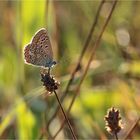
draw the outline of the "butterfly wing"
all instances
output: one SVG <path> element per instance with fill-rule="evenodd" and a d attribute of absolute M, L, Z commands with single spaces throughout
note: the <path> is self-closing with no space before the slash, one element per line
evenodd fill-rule
<path fill-rule="evenodd" d="M 31 44 L 27 45 L 25 48 L 25 59 L 27 63 L 30 63 L 34 65 L 46 67 L 50 67 L 52 62 L 53 62 L 53 54 L 51 45 L 48 34 L 46 29 L 42 29 L 38 31 L 32 39 Z"/>
<path fill-rule="evenodd" d="M 30 44 L 29 44 L 25 47 L 24 52 L 24 59 L 26 63 L 35 64 L 35 56 L 34 53 L 35 55 L 35 50 L 31 48 L 33 48 L 34 47 Z"/>

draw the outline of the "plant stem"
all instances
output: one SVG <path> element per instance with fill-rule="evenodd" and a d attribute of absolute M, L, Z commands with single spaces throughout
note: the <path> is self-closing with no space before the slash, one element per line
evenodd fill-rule
<path fill-rule="evenodd" d="M 77 71 L 77 69 L 81 62 L 85 53 L 85 52 L 87 49 L 91 40 L 93 32 L 94 32 L 96 25 L 98 21 L 100 12 L 105 1 L 106 0 L 102 0 L 100 3 L 99 7 L 96 14 L 95 19 L 94 19 L 90 30 L 87 37 L 83 47 L 82 51 L 80 55 L 76 66 L 73 72 L 72 73 L 66 88 L 63 94 L 60 99 L 61 101 L 62 102 L 63 102 L 65 98 L 68 93 L 70 86 L 72 83 L 75 77 L 75 75 Z M 55 117 L 57 113 L 59 110 L 59 106 L 57 106 L 56 110 L 52 117 L 51 118 L 48 123 L 48 127 L 47 125 L 48 128 L 50 124 Z"/>
<path fill-rule="evenodd" d="M 58 96 L 55 90 L 54 92 L 58 102 L 63 114 L 68 125 L 74 140 L 77 140 L 76 136 L 69 121 L 68 117 L 67 117 L 65 112 L 62 106 Z"/>
<path fill-rule="evenodd" d="M 92 61 L 95 54 L 96 50 L 98 47 L 100 43 L 101 38 L 106 28 L 106 25 L 107 27 L 109 20 L 110 22 L 111 16 L 112 14 L 116 5 L 117 1 L 118 0 L 114 0 L 114 2 L 111 10 L 104 24 L 98 37 L 95 43 L 93 48 L 92 48 L 90 57 L 88 62 L 87 63 L 87 67 L 86 65 L 85 71 L 84 71 L 78 86 L 77 85 L 75 92 L 76 90 L 76 94 L 74 94 L 74 95 L 67 111 L 67 115 L 69 113 L 73 105 L 75 100 L 79 93 L 80 88 L 83 82 L 88 71 L 90 65 Z M 60 128 L 56 134 L 58 134 L 61 130 L 63 128 L 64 122 L 63 122 Z"/>
<path fill-rule="evenodd" d="M 114 133 L 116 140 L 118 140 L 118 137 L 116 132 Z"/>
<path fill-rule="evenodd" d="M 75 94 L 74 95 L 70 104 L 69 108 L 68 109 L 68 113 L 70 111 L 73 105 L 75 100 L 79 93 L 80 89 L 81 86 L 86 76 L 89 69 L 90 65 L 92 61 L 96 51 L 100 43 L 101 38 L 110 20 L 115 7 L 117 2 L 117 0 L 114 0 L 114 2 L 111 10 L 104 24 L 98 37 L 96 41 L 95 42 L 94 47 L 92 48 L 90 57 L 87 63 L 87 65 L 85 69 L 85 71 L 84 71 L 78 86 L 77 87 L 75 91 L 77 93 Z"/>
<path fill-rule="evenodd" d="M 134 123 L 132 126 L 133 127 L 129 130 L 124 139 L 125 140 L 129 139 L 129 138 L 131 135 L 133 131 L 134 131 L 138 124 L 140 120 L 140 116 Z"/>

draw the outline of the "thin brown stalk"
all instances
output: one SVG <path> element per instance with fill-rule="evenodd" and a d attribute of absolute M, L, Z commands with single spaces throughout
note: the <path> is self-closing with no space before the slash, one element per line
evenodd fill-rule
<path fill-rule="evenodd" d="M 64 126 L 65 122 L 65 120 L 63 120 L 60 127 L 56 133 L 53 137 L 53 139 L 55 139 L 59 133 L 60 133 Z"/>
<path fill-rule="evenodd" d="M 76 98 L 79 93 L 80 88 L 83 82 L 88 71 L 90 65 L 92 61 L 95 54 L 95 52 L 98 47 L 102 36 L 105 30 L 106 26 L 107 26 L 109 21 L 110 21 L 111 17 L 112 14 L 116 5 L 117 1 L 118 0 L 115 0 L 113 4 L 112 8 L 107 19 L 106 18 L 105 24 L 104 24 L 102 29 L 97 39 L 93 48 L 91 52 L 92 52 L 89 60 L 83 75 L 80 82 L 75 91 L 76 91 L 76 95 L 75 93 L 74 95 L 71 102 L 69 107 L 67 113 L 69 113 L 73 105 Z M 64 122 L 62 122 L 62 124 L 60 128 L 58 131 L 60 132 L 61 130 L 60 129 L 62 129 L 64 124 Z M 57 133 L 58 135 L 58 132 Z"/>
<path fill-rule="evenodd" d="M 95 52 L 97 49 L 100 43 L 101 38 L 105 30 L 106 26 L 107 26 L 109 21 L 110 21 L 111 16 L 113 12 L 117 2 L 117 0 L 115 0 L 111 10 L 107 19 L 106 20 L 105 24 L 104 24 L 102 29 L 100 33 L 98 38 L 97 39 L 93 48 L 91 52 L 92 52 L 87 65 L 83 75 L 80 82 L 75 91 L 76 91 L 76 95 L 75 93 L 74 96 L 69 107 L 68 112 L 70 111 L 74 102 L 76 98 L 79 93 L 80 88 L 85 78 L 88 71 L 90 65 L 92 61 L 95 54 Z"/>
<path fill-rule="evenodd" d="M 97 23 L 100 12 L 103 5 L 105 1 L 106 0 L 102 0 L 97 11 L 97 13 L 94 20 L 91 28 L 86 40 L 80 56 L 76 66 L 74 70 L 71 75 L 70 79 L 63 95 L 61 98 L 62 102 L 63 101 L 69 90 L 70 86 L 72 83 L 74 79 L 76 73 L 79 66 L 86 51 L 88 46 L 89 46 L 90 41 L 92 37 L 92 35 L 95 29 L 95 27 Z"/>
<path fill-rule="evenodd" d="M 50 0 L 45 0 L 45 13 L 44 13 L 44 22 L 45 22 L 45 27 L 47 28 L 48 27 L 48 15 L 49 15 L 49 6 L 50 6 Z M 46 132 L 45 133 L 48 133 L 49 139 L 52 138 L 52 136 L 51 133 L 49 129 L 47 129 L 47 127 L 46 127 L 46 129 L 45 129 Z M 44 113 L 45 114 L 45 124 L 47 124 L 46 114 Z M 43 136 L 44 134 L 42 134 Z M 42 138 L 40 137 L 40 138 Z M 47 125 L 46 126 L 47 126 Z"/>
<path fill-rule="evenodd" d="M 116 132 L 114 135 L 115 135 L 116 140 L 118 140 L 118 136 Z"/>
<path fill-rule="evenodd" d="M 67 117 L 67 116 L 62 106 L 58 96 L 55 90 L 54 92 L 56 97 L 62 112 L 68 125 L 74 140 L 77 140 L 76 136 L 70 123 L 68 118 Z"/>
<path fill-rule="evenodd" d="M 45 2 L 45 16 L 44 14 L 45 21 L 44 19 L 45 23 L 45 25 L 47 29 L 48 23 L 48 18 L 49 6 L 50 2 L 51 1 L 47 0 Z"/>
<path fill-rule="evenodd" d="M 133 131 L 134 131 L 140 120 L 140 116 L 134 123 L 131 129 L 129 130 L 124 139 L 125 140 L 129 139 Z"/>
<path fill-rule="evenodd" d="M 97 11 L 97 13 L 94 20 L 88 35 L 84 45 L 82 51 L 80 55 L 76 66 L 74 70 L 71 75 L 70 79 L 64 92 L 63 95 L 62 94 L 60 101 L 61 99 L 61 104 L 64 100 L 64 99 L 68 93 L 70 86 L 71 85 L 73 81 L 78 68 L 81 62 L 86 50 L 87 50 L 88 47 L 92 37 L 92 35 L 95 29 L 96 25 L 98 21 L 99 15 L 102 7 L 105 1 L 106 0 L 102 0 Z M 58 105 L 54 114 L 48 122 L 48 128 L 50 124 L 55 117 L 59 109 L 59 107 Z"/>

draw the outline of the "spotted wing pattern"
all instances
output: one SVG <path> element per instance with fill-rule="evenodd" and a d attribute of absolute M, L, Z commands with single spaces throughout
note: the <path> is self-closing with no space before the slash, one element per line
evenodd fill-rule
<path fill-rule="evenodd" d="M 26 63 L 32 64 L 37 66 L 50 67 L 52 62 L 53 62 L 53 54 L 51 45 L 48 35 L 47 30 L 43 28 L 44 29 L 40 29 L 35 35 L 32 39 L 30 43 L 30 44 L 27 45 L 24 50 L 24 56 Z"/>

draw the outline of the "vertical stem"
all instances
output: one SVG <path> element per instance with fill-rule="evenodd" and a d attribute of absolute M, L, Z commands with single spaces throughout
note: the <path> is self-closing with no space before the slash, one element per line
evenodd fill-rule
<path fill-rule="evenodd" d="M 49 2 L 51 1 L 47 0 L 45 2 L 45 12 L 44 19 L 46 29 L 48 26 L 48 17 L 49 13 L 48 15 L 49 9 L 48 11 L 49 7 Z"/>
<path fill-rule="evenodd" d="M 114 2 L 111 10 L 104 24 L 98 37 L 95 43 L 93 48 L 92 48 L 90 57 L 88 62 L 87 63 L 87 67 L 86 65 L 85 71 L 84 71 L 78 86 L 77 86 L 75 90 L 76 91 L 76 95 L 75 93 L 70 104 L 68 108 L 67 114 L 69 113 L 73 105 L 76 98 L 80 92 L 79 91 L 82 84 L 88 71 L 90 65 L 95 54 L 95 52 L 98 47 L 100 43 L 101 38 L 109 21 L 110 21 L 111 16 L 117 3 L 117 0 L 114 0 Z M 63 122 L 59 130 L 58 131 L 55 136 L 60 132 L 63 127 L 64 123 L 65 122 Z"/>
<path fill-rule="evenodd" d="M 125 140 L 129 139 L 132 133 L 136 128 L 140 120 L 140 116 L 134 123 L 132 126 L 132 128 L 130 128 L 130 129 L 126 135 L 124 139 Z"/>
<path fill-rule="evenodd" d="M 63 94 L 60 99 L 62 104 L 62 102 L 63 102 L 65 98 L 68 93 L 70 86 L 73 81 L 74 78 L 77 71 L 77 69 L 81 62 L 85 53 L 85 52 L 87 49 L 91 40 L 93 32 L 94 32 L 96 24 L 97 24 L 99 17 L 100 12 L 103 5 L 105 1 L 106 0 L 102 0 L 97 11 L 95 18 L 93 22 L 90 30 L 87 37 L 85 42 L 81 53 L 78 60 L 77 65 L 71 75 L 69 81 L 65 90 Z M 49 121 L 47 126 L 48 128 L 50 124 L 55 117 L 59 109 L 59 107 L 58 105 L 55 112 Z"/>
<path fill-rule="evenodd" d="M 62 106 L 58 96 L 55 90 L 54 92 L 56 97 L 61 109 L 63 114 L 65 118 L 65 120 L 66 120 L 70 130 L 74 140 L 77 140 L 76 136 L 73 130 L 68 118 L 67 117 L 65 112 Z"/>
<path fill-rule="evenodd" d="M 62 95 L 60 99 L 62 104 L 62 102 L 63 102 L 65 98 L 68 93 L 70 86 L 72 83 L 74 78 L 77 71 L 77 69 L 81 62 L 85 53 L 85 52 L 87 49 L 91 40 L 93 32 L 94 32 L 96 24 L 97 24 L 99 17 L 100 12 L 105 1 L 106 0 L 102 0 L 97 11 L 95 18 L 93 21 L 92 25 L 89 32 L 83 47 L 82 50 L 82 51 L 78 59 L 77 65 L 76 66 L 74 70 L 71 75 L 66 88 Z M 50 124 L 55 117 L 59 109 L 59 106 L 57 106 L 56 110 L 52 117 L 51 118 L 48 123 L 48 127 L 47 125 L 48 128 Z"/>
<path fill-rule="evenodd" d="M 118 140 L 118 137 L 116 132 L 114 133 L 116 140 Z"/>

